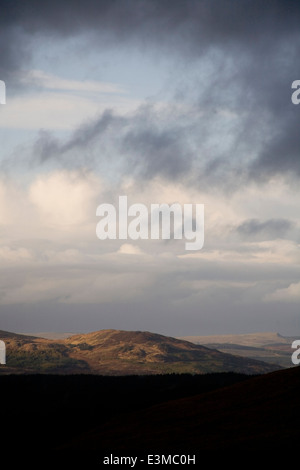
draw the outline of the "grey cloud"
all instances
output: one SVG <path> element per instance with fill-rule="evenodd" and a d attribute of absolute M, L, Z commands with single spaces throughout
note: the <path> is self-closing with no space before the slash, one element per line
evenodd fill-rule
<path fill-rule="evenodd" d="M 3 4 L 0 25 L 4 28 L 11 28 L 22 31 L 27 35 L 44 34 L 57 34 L 64 38 L 88 30 L 98 35 L 107 34 L 111 40 L 120 41 L 137 40 L 147 46 L 154 43 L 164 46 L 186 49 L 198 56 L 202 46 L 211 45 L 237 46 L 244 45 L 255 48 L 259 43 L 264 49 L 273 48 L 273 40 L 277 43 L 281 36 L 287 34 L 291 39 L 298 30 L 300 11 L 298 5 L 290 1 L 276 0 L 271 3 L 258 0 L 241 0 L 233 4 L 231 0 L 188 0 L 184 2 L 180 0 L 151 0 L 121 0 L 63 0 L 49 0 L 42 3 L 38 0 L 27 1 L 18 0 Z"/>
<path fill-rule="evenodd" d="M 289 116 L 285 115 L 283 120 L 282 116 L 278 118 L 279 124 L 274 125 L 277 134 L 267 141 L 265 147 L 260 153 L 258 158 L 250 165 L 249 172 L 251 176 L 259 179 L 266 174 L 281 174 L 288 173 L 295 176 L 300 176 L 300 160 L 299 156 L 300 146 L 300 135 L 299 131 L 300 115 L 298 108 L 296 116 Z"/>
<path fill-rule="evenodd" d="M 64 165 L 93 165 L 103 170 L 117 163 L 121 165 L 121 173 L 139 176 L 145 179 L 150 179 L 159 174 L 169 178 L 179 178 L 188 173 L 196 156 L 188 144 L 188 139 L 191 134 L 191 123 L 189 127 L 185 122 L 181 122 L 180 117 L 172 118 L 172 108 L 168 112 L 169 119 L 162 119 L 159 112 L 150 105 L 141 107 L 130 116 L 122 117 L 116 115 L 109 111 L 105 112 L 92 122 L 77 128 L 67 141 L 60 141 L 51 134 L 45 131 L 41 131 L 33 149 L 34 162 L 44 163 L 53 160 Z"/>
<path fill-rule="evenodd" d="M 109 128 L 113 128 L 115 133 L 123 121 L 122 117 L 114 116 L 112 112 L 107 110 L 98 118 L 94 120 L 91 123 L 82 125 L 74 131 L 70 138 L 64 142 L 61 142 L 50 133 L 44 130 L 40 131 L 39 136 L 35 143 L 33 152 L 36 159 L 42 163 L 50 159 L 54 159 L 61 160 L 68 157 L 69 152 L 86 150 L 87 147 L 94 144 L 96 140 L 104 141 L 103 137 L 108 133 Z M 78 163 L 82 164 L 83 160 Z"/>
<path fill-rule="evenodd" d="M 192 90 L 191 96 L 195 104 L 206 116 L 193 121 L 194 134 L 174 121 L 159 131 L 149 120 L 157 116 L 148 110 L 147 120 L 139 121 L 140 110 L 129 123 L 107 113 L 91 124 L 82 128 L 66 143 L 59 143 L 53 138 L 43 135 L 36 144 L 36 150 L 40 152 L 39 160 L 45 161 L 55 154 L 57 158 L 84 147 L 86 142 L 90 146 L 101 137 L 104 152 L 111 145 L 122 153 L 131 153 L 127 158 L 130 171 L 136 169 L 143 177 L 151 177 L 160 172 L 170 178 L 185 176 L 189 170 L 197 181 L 208 179 L 218 184 L 239 184 L 246 178 L 265 179 L 274 174 L 300 175 L 298 151 L 300 146 L 299 121 L 299 109 L 291 103 L 291 82 L 300 77 L 298 54 L 300 42 L 300 5 L 296 2 L 281 0 L 270 2 L 243 0 L 238 2 L 211 0 L 151 0 L 128 0 L 44 1 L 33 0 L 26 2 L 18 0 L 6 2 L 1 11 L 0 27 L 1 50 L 0 75 L 3 80 L 9 78 L 14 85 L 18 79 L 18 71 L 27 64 L 37 41 L 44 37 L 66 39 L 82 34 L 94 48 L 135 46 L 146 51 L 155 50 L 160 54 L 179 58 L 183 65 L 178 78 L 183 84 L 177 95 L 188 96 L 187 81 L 197 60 L 207 60 L 211 67 L 210 76 L 200 80 L 201 85 Z M 237 115 L 236 121 L 226 132 L 217 114 L 220 107 Z M 232 141 L 223 146 L 227 131 Z M 109 125 L 117 132 L 113 135 L 108 132 Z M 220 143 L 217 147 L 211 144 L 211 138 Z"/>
<path fill-rule="evenodd" d="M 3 329 L 14 331 L 17 324 L 19 331 L 85 331 L 88 327 L 90 331 L 103 328 L 146 329 L 157 331 L 164 331 L 168 334 L 182 335 L 184 331 L 191 335 L 193 329 L 202 331 L 203 324 L 207 326 L 207 335 L 216 332 L 216 324 L 220 332 L 230 332 L 235 328 L 240 328 L 240 332 L 244 332 L 248 324 L 251 331 L 269 330 L 274 320 L 276 331 L 279 327 L 278 320 L 281 326 L 280 332 L 299 324 L 299 305 L 293 305 L 282 315 L 282 307 L 278 305 L 262 304 L 258 299 L 279 286 L 296 281 L 298 273 L 290 266 L 284 266 L 263 264 L 258 266 L 235 266 L 229 259 L 226 267 L 223 262 L 213 265 L 207 261 L 204 267 L 195 262 L 191 269 L 189 263 L 182 265 L 179 272 L 175 265 L 171 271 L 165 262 L 160 266 L 150 267 L 155 274 L 154 283 L 144 291 L 141 299 L 122 301 L 122 292 L 118 292 L 118 301 L 93 304 L 64 304 L 49 300 L 35 303 L 15 305 L 2 305 L 0 315 Z M 53 278 L 60 280 L 77 278 L 79 268 L 75 266 L 71 271 L 67 266 L 53 269 L 39 268 L 33 273 L 23 272 L 23 276 L 30 276 L 30 278 Z M 113 271 L 119 273 L 122 268 L 121 263 L 113 264 L 108 260 L 101 265 L 102 272 Z M 193 280 L 212 280 L 211 285 L 204 284 L 202 288 L 191 290 L 188 283 Z M 99 272 L 99 265 L 85 268 L 84 277 L 94 279 L 94 274 Z M 19 269 L 11 272 L 14 277 L 14 285 L 23 285 L 22 274 Z M 138 279 L 145 269 L 141 264 L 138 271 L 130 264 Z M 76 284 L 72 291 L 78 291 Z M 250 282 L 249 287 L 242 284 Z M 185 281 L 185 286 L 180 282 Z"/>
<path fill-rule="evenodd" d="M 258 219 L 250 219 L 245 221 L 236 228 L 237 232 L 244 237 L 249 238 L 249 237 L 256 240 L 268 240 L 276 238 L 281 238 L 285 236 L 289 231 L 293 229 L 295 225 L 292 221 L 285 219 L 272 219 L 261 221 Z"/>

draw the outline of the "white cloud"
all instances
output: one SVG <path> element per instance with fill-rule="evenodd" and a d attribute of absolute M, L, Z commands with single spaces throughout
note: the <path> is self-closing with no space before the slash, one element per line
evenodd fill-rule
<path fill-rule="evenodd" d="M 268 302 L 280 302 L 295 303 L 299 303 L 300 301 L 300 282 L 298 283 L 294 283 L 290 284 L 287 288 L 278 289 L 271 293 L 267 295 L 266 295 L 264 300 Z"/>
<path fill-rule="evenodd" d="M 23 247 L 18 247 L 14 248 L 9 246 L 0 246 L 0 263 L 2 266 L 8 264 L 22 264 L 33 260 L 33 257 L 31 251 Z"/>
<path fill-rule="evenodd" d="M 59 240 L 68 243 L 68 249 L 79 240 L 83 243 L 88 243 L 92 240 L 96 241 L 96 207 L 104 198 L 103 194 L 107 189 L 101 178 L 94 173 L 83 170 L 57 170 L 36 176 L 26 185 L 21 185 L 16 178 L 9 178 L 0 180 L 0 245 L 6 245 L 13 248 L 20 247 L 20 243 L 29 243 L 37 252 L 47 239 L 47 249 L 57 251 L 57 244 Z"/>
<path fill-rule="evenodd" d="M 23 84 L 30 85 L 40 86 L 44 88 L 49 89 L 76 91 L 80 91 L 102 93 L 106 94 L 109 93 L 117 94 L 118 93 L 125 93 L 126 91 L 119 85 L 111 83 L 87 80 L 82 81 L 66 79 L 52 74 L 46 73 L 41 70 L 31 70 L 23 73 L 22 80 Z"/>
<path fill-rule="evenodd" d="M 142 254 L 142 250 L 137 246 L 130 244 L 122 244 L 118 251 L 118 253 L 123 254 L 137 255 L 141 255 Z"/>
<path fill-rule="evenodd" d="M 1 107 L 0 120 L 0 128 L 24 129 L 72 130 L 80 125 L 84 121 L 104 112 L 107 109 L 111 109 L 120 114 L 124 114 L 137 108 L 141 104 L 138 100 L 112 95 L 95 94 L 89 95 L 82 94 L 78 95 L 74 93 L 42 91 L 31 94 L 8 99 L 6 105 Z"/>
<path fill-rule="evenodd" d="M 91 216 L 95 211 L 97 196 L 101 189 L 101 180 L 91 173 L 75 171 L 59 170 L 46 175 L 39 176 L 32 184 L 29 189 L 29 199 L 31 203 L 35 205 L 38 210 L 42 223 L 51 226 L 56 226 L 60 228 L 68 228 L 77 225 L 87 224 L 91 222 Z"/>
<path fill-rule="evenodd" d="M 213 298 L 220 293 L 230 298 L 231 294 L 250 303 L 255 299 L 263 299 L 270 290 L 270 283 L 274 292 L 268 299 L 274 301 L 285 298 L 298 299 L 299 285 L 285 289 L 276 289 L 289 279 L 293 283 L 295 266 L 299 261 L 299 248 L 294 240 L 275 240 L 259 242 L 249 242 L 235 236 L 231 229 L 247 217 L 254 217 L 255 207 L 250 212 L 245 199 L 243 207 L 237 197 L 206 193 L 175 183 L 169 183 L 159 178 L 143 186 L 133 179 L 124 181 L 120 186 L 115 186 L 93 172 L 85 170 L 68 170 L 64 169 L 37 175 L 26 185 L 20 185 L 16 179 L 1 179 L 0 185 L 0 269 L 3 274 L 0 286 L 0 300 L 3 304 L 26 303 L 41 301 L 61 303 L 91 303 L 131 301 L 149 302 L 154 291 L 163 299 L 191 298 L 198 302 L 203 298 Z M 149 207 L 151 203 L 205 203 L 205 244 L 202 250 L 192 254 L 185 251 L 184 240 L 171 241 L 151 240 L 99 240 L 96 235 L 96 207 L 103 202 L 116 203 L 121 194 L 128 194 L 128 204 L 142 203 Z M 256 192 L 260 207 L 266 203 L 266 214 L 272 196 L 263 188 Z"/>
<path fill-rule="evenodd" d="M 69 80 L 53 75 L 47 74 L 39 70 L 34 70 L 23 74 L 23 83 L 28 86 L 27 93 L 13 97 L 8 96 L 6 105 L 1 107 L 0 128 L 22 129 L 72 130 L 80 125 L 85 121 L 92 118 L 108 109 L 122 115 L 134 110 L 141 104 L 139 100 L 124 96 L 126 91 L 117 84 L 94 81 L 87 81 Z"/>

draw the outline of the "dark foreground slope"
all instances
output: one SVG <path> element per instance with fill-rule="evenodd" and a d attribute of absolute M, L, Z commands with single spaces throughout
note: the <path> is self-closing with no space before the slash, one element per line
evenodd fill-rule
<path fill-rule="evenodd" d="M 161 453 L 178 451 L 187 452 L 234 452 L 238 449 L 247 453 L 253 451 L 284 453 L 298 448 L 299 444 L 300 402 L 299 398 L 300 384 L 300 367 L 255 377 L 228 387 L 190 397 L 163 403 L 137 412 L 115 417 L 104 426 L 99 425 L 93 430 L 70 442 L 65 448 L 70 449 L 79 448 L 83 451 L 100 450 L 109 450 L 111 445 L 120 452 L 130 449 L 137 449 L 145 454 L 150 450 Z"/>
<path fill-rule="evenodd" d="M 248 378 L 238 374 L 179 375 L 138 377 L 65 376 L 0 376 L 1 394 L 6 406 L 2 408 L 1 425 L 5 432 L 2 438 L 2 448 L 11 455 L 22 456 L 22 462 L 26 464 L 26 459 L 33 463 L 38 453 L 46 459 L 66 458 L 69 465 L 81 458 L 96 465 L 88 468 L 100 468 L 100 464 L 106 455 L 134 455 L 145 456 L 150 453 L 169 454 L 187 453 L 195 454 L 199 460 L 205 455 L 213 459 L 220 456 L 232 459 L 241 455 L 248 461 L 250 456 L 258 458 L 258 451 L 268 458 L 269 463 L 280 456 L 285 458 L 287 463 L 299 444 L 300 403 L 299 399 L 300 381 L 300 367 Z"/>

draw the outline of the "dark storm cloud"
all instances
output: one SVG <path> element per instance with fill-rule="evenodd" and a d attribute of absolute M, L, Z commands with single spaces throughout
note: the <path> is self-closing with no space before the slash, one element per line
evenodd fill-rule
<path fill-rule="evenodd" d="M 290 230 L 294 228 L 294 224 L 292 221 L 285 219 L 270 219 L 265 221 L 261 221 L 257 219 L 250 219 L 245 221 L 236 228 L 237 232 L 241 235 L 247 238 L 263 240 L 270 240 L 276 238 L 281 238 L 285 236 Z"/>
<path fill-rule="evenodd" d="M 43 130 L 39 132 L 39 137 L 36 141 L 34 151 L 35 157 L 42 162 L 52 159 L 62 160 L 66 156 L 67 161 L 69 153 L 77 150 L 81 151 L 89 146 L 94 144 L 96 139 L 104 144 L 104 137 L 109 128 L 113 128 L 115 133 L 123 121 L 123 119 L 114 115 L 109 111 L 105 111 L 100 117 L 91 123 L 80 126 L 66 142 L 61 142 L 50 133 Z"/>
<path fill-rule="evenodd" d="M 26 2 L 19 0 L 2 2 L 0 22 L 0 41 L 1 47 L 0 78 L 17 84 L 19 70 L 29 67 L 29 54 L 42 37 L 66 39 L 81 34 L 88 38 L 92 48 L 136 46 L 146 52 L 151 49 L 178 57 L 184 65 L 180 72 L 183 84 L 177 92 L 185 97 L 189 94 L 185 81 L 189 69 L 184 67 L 193 66 L 199 60 L 205 60 L 212 65 L 212 71 L 207 80 L 196 86 L 192 93 L 194 101 L 200 109 L 204 110 L 205 118 L 199 119 L 198 126 L 203 138 L 198 141 L 174 122 L 160 130 L 147 122 L 143 129 L 143 120 L 136 128 L 127 129 L 127 122 L 111 120 L 111 125 L 121 132 L 122 149 L 131 153 L 130 167 L 141 164 L 140 172 L 145 177 L 151 177 L 161 171 L 170 178 L 184 174 L 195 166 L 194 174 L 197 179 L 202 176 L 219 181 L 231 182 L 243 177 L 267 178 L 271 175 L 287 173 L 296 176 L 300 176 L 299 137 L 300 110 L 291 103 L 291 82 L 300 78 L 300 65 L 298 57 L 300 42 L 300 3 L 289 0 L 262 1 L 258 0 L 184 0 L 129 0 L 43 1 L 33 0 Z M 73 148 L 81 149 L 85 141 L 92 142 L 97 132 L 100 137 L 107 132 L 105 114 L 88 128 L 81 129 L 68 143 L 62 144 L 45 137 L 36 144 L 41 147 L 40 159 L 45 160 L 56 153 L 64 154 Z M 220 124 L 216 116 L 216 110 L 223 107 L 237 116 L 236 123 L 228 131 L 232 137 L 230 145 L 222 147 Z M 209 147 L 211 135 L 215 140 L 220 139 L 219 148 Z M 190 138 L 194 138 L 194 152 L 190 150 Z M 203 160 L 198 165 L 197 159 Z"/>
<path fill-rule="evenodd" d="M 150 105 L 142 106 L 134 114 L 124 117 L 117 116 L 110 111 L 106 111 L 93 122 L 79 127 L 66 142 L 61 142 L 48 132 L 41 131 L 34 148 L 34 161 L 44 163 L 53 159 L 65 165 L 97 165 L 99 169 L 105 163 L 106 167 L 110 165 L 111 154 L 115 155 L 113 163 L 117 161 L 122 168 L 122 174 L 137 175 L 147 180 L 158 175 L 162 175 L 168 178 L 178 178 L 189 172 L 195 156 L 188 143 L 188 136 L 192 131 L 185 121 L 180 121 L 180 117 L 174 117 L 170 109 L 167 113 L 169 119 Z"/>
<path fill-rule="evenodd" d="M 51 0 L 46 1 L 32 0 L 25 2 L 21 0 L 11 1 L 3 0 L 1 7 L 0 25 L 2 30 L 10 30 L 21 31 L 28 35 L 40 33 L 65 37 L 77 34 L 88 30 L 97 34 L 106 34 L 117 41 L 124 40 L 142 40 L 151 44 L 156 43 L 161 45 L 161 39 L 171 47 L 178 49 L 180 45 L 198 56 L 202 46 L 213 45 L 244 45 L 248 48 L 260 44 L 265 50 L 274 46 L 273 41 L 278 43 L 284 34 L 291 39 L 298 30 L 300 13 L 296 2 L 279 0 L 261 2 L 260 0 L 188 0 L 184 2 L 180 0 L 74 0 Z M 7 44 L 8 48 L 13 45 Z"/>
<path fill-rule="evenodd" d="M 274 124 L 275 135 L 272 135 L 272 138 L 267 140 L 264 147 L 261 151 L 259 157 L 250 166 L 250 175 L 256 178 L 259 178 L 267 173 L 274 174 L 290 173 L 291 175 L 295 174 L 300 176 L 300 160 L 299 156 L 300 148 L 300 134 L 299 130 L 300 120 L 300 109 L 295 109 L 293 113 L 283 113 L 283 117 L 280 113 L 277 117 L 274 113 L 274 119 L 278 120 Z"/>

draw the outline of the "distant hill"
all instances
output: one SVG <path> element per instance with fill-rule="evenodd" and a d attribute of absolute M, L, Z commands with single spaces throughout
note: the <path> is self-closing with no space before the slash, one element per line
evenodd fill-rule
<path fill-rule="evenodd" d="M 187 336 L 179 338 L 197 344 L 205 345 L 211 348 L 216 349 L 222 352 L 258 360 L 270 363 L 277 363 L 286 368 L 293 366 L 291 359 L 292 352 L 291 345 L 294 339 L 299 339 L 299 337 L 285 337 L 277 333 L 271 332 L 260 332 L 249 334 L 201 336 Z"/>
<path fill-rule="evenodd" d="M 259 374 L 281 369 L 279 365 L 266 363 L 225 353 L 186 341 L 149 332 L 135 331 L 101 330 L 93 333 L 73 335 L 65 339 L 53 340 L 31 336 L 0 331 L 0 339 L 5 340 L 7 351 L 7 365 L 0 367 L 0 373 L 26 373 L 48 373 L 71 374 L 77 373 L 111 375 L 127 375 L 185 373 L 199 374 L 211 372 L 234 372 L 250 374 Z"/>

